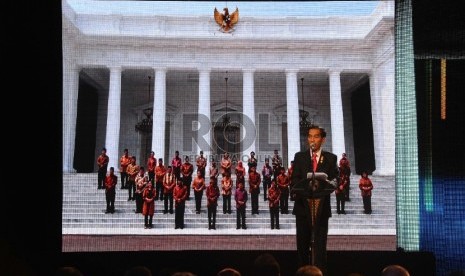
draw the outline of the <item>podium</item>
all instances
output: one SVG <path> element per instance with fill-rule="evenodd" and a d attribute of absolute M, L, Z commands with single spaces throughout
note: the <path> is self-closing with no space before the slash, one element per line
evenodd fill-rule
<path fill-rule="evenodd" d="M 308 211 L 310 215 L 308 218 L 311 231 L 311 253 L 312 259 L 311 264 L 315 266 L 315 252 L 314 248 L 315 240 L 315 228 L 318 227 L 317 221 L 321 214 L 324 203 L 325 197 L 335 191 L 336 188 L 327 180 L 327 176 L 325 173 L 317 172 L 311 172 L 307 174 L 307 178 L 300 181 L 294 184 L 291 192 L 302 198 L 307 199 L 306 210 L 308 206 Z"/>
<path fill-rule="evenodd" d="M 335 191 L 336 188 L 328 181 L 326 173 L 318 172 L 309 172 L 306 179 L 303 179 L 297 183 L 294 184 L 292 190 L 295 194 L 311 199 L 323 198 L 328 195 Z"/>

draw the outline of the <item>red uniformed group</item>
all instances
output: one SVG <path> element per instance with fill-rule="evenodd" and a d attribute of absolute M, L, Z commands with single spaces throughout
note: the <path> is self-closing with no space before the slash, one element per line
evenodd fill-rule
<path fill-rule="evenodd" d="M 200 214 L 202 210 L 202 200 L 205 193 L 208 218 L 208 229 L 216 229 L 216 216 L 219 196 L 222 195 L 223 209 L 223 214 L 232 214 L 231 202 L 234 197 L 237 219 L 237 229 L 246 229 L 246 206 L 250 195 L 251 203 L 251 215 L 259 214 L 259 195 L 261 191 L 260 183 L 262 183 L 264 198 L 268 203 L 271 218 L 270 225 L 271 229 L 280 229 L 279 220 L 279 214 L 289 214 L 288 205 L 289 200 L 294 201 L 295 195 L 290 193 L 292 188 L 291 177 L 294 167 L 293 160 L 287 171 L 282 164 L 282 160 L 276 149 L 272 158 L 272 165 L 269 164 L 270 159 L 266 157 L 261 172 L 257 171 L 257 160 L 252 150 L 247 165 L 247 171 L 240 160 L 234 170 L 236 175 L 235 186 L 231 177 L 232 161 L 227 151 L 222 157 L 218 168 L 215 161 L 211 163 L 206 176 L 207 161 L 202 150 L 195 161 L 196 169 L 196 174 L 193 179 L 194 166 L 186 155 L 183 163 L 177 150 L 169 166 L 165 167 L 162 158 L 156 159 L 155 153 L 151 152 L 145 168 L 136 164 L 136 157 L 130 155 L 126 148 L 120 159 L 121 189 L 128 189 L 128 201 L 135 200 L 135 213 L 141 213 L 144 217 L 145 228 L 153 228 L 152 221 L 157 200 L 163 201 L 163 214 L 175 214 L 175 229 L 184 229 L 185 200 L 190 200 L 190 190 L 193 190 L 196 214 Z M 105 192 L 107 205 L 105 213 L 115 213 L 114 205 L 117 181 L 113 166 L 106 175 L 102 171 L 107 168 L 110 159 L 106 154 L 106 148 L 102 152 L 96 160 L 99 168 L 98 179 L 98 188 L 105 188 Z M 339 163 L 340 183 L 336 190 L 337 208 L 338 214 L 345 214 L 344 203 L 348 198 L 350 166 L 345 154 Z M 368 177 L 364 175 L 360 181 L 365 213 L 371 214 L 371 191 L 373 187 Z M 249 184 L 249 190 L 244 189 L 246 176 Z M 221 172 L 222 177 L 220 187 L 218 183 L 218 176 Z M 207 186 L 207 177 L 209 181 Z"/>
<path fill-rule="evenodd" d="M 128 189 L 128 201 L 134 200 L 136 204 L 135 213 L 141 213 L 144 217 L 145 228 L 153 228 L 152 221 L 157 200 L 163 201 L 163 214 L 175 214 L 175 229 L 184 229 L 184 223 L 185 201 L 190 199 L 190 190 L 193 189 L 196 213 L 200 214 L 202 210 L 202 200 L 204 193 L 207 199 L 208 229 L 216 229 L 216 217 L 218 202 L 221 193 L 223 204 L 223 214 L 232 214 L 231 203 L 233 196 L 234 198 L 237 216 L 237 229 L 246 229 L 246 206 L 250 194 L 251 198 L 252 214 L 259 214 L 259 207 L 258 200 L 260 192 L 260 185 L 263 176 L 265 193 L 269 188 L 271 193 L 263 198 L 268 201 L 271 215 L 271 229 L 279 229 L 279 206 L 281 206 L 281 213 L 288 213 L 287 202 L 289 195 L 290 176 L 285 174 L 285 170 L 282 166 L 282 161 L 276 150 L 273 159 L 273 168 L 269 165 L 268 157 L 260 175 L 257 171 L 257 160 L 253 151 L 250 156 L 247 171 L 240 160 L 235 169 L 236 182 L 234 186 L 231 176 L 232 160 L 227 152 L 223 155 L 218 169 L 215 161 L 212 160 L 207 177 L 206 173 L 207 161 L 202 151 L 195 161 L 197 172 L 193 179 L 194 167 L 187 155 L 182 163 L 178 150 L 171 161 L 171 166 L 165 167 L 161 158 L 156 163 L 155 153 L 151 152 L 145 168 L 136 164 L 136 156 L 130 156 L 127 148 L 120 159 L 121 189 Z M 104 186 L 106 190 L 107 213 L 114 213 L 114 207 L 117 179 L 113 166 L 106 176 L 99 173 L 108 165 L 109 159 L 104 148 L 101 155 L 97 159 L 99 170 L 98 188 Z M 244 187 L 247 173 L 249 186 L 248 192 Z M 220 188 L 218 185 L 218 176 L 220 172 L 222 176 Z M 271 180 L 276 178 L 276 185 L 272 185 Z M 208 176 L 210 184 L 205 183 Z M 292 173 L 292 167 L 287 172 Z"/>

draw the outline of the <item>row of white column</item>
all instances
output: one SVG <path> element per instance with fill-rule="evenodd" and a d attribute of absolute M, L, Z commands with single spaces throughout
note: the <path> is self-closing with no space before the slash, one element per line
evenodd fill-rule
<path fill-rule="evenodd" d="M 63 129 L 63 172 L 74 172 L 73 165 L 75 143 L 79 71 L 76 67 L 65 65 L 63 107 L 64 112 Z M 105 143 L 107 150 L 107 154 L 111 157 L 109 165 L 118 169 L 121 110 L 121 67 L 110 67 L 110 74 L 107 125 Z M 165 131 L 166 109 L 166 68 L 155 68 L 154 91 L 152 142 L 152 149 L 157 156 L 165 156 Z M 297 76 L 298 70 L 290 69 L 285 71 L 286 77 L 287 129 L 288 145 L 288 163 L 294 159 L 294 154 L 300 150 L 298 89 L 297 84 Z M 340 156 L 345 150 L 343 115 L 340 79 L 340 71 L 333 71 L 329 73 L 330 79 L 330 93 L 332 152 Z M 254 69 L 243 69 L 243 113 L 255 123 L 254 82 Z M 210 69 L 199 69 L 199 102 L 198 113 L 207 116 L 210 120 Z M 211 132 L 198 137 L 198 141 L 204 140 L 207 144 L 211 146 Z M 255 141 L 249 147 L 241 149 L 245 154 L 255 150 Z M 209 156 L 210 152 L 204 149 L 204 155 Z"/>

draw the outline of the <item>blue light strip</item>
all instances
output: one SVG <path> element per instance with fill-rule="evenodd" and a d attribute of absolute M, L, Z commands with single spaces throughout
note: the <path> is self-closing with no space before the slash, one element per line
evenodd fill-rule
<path fill-rule="evenodd" d="M 395 31 L 396 89 L 395 102 L 396 106 L 395 110 L 396 114 L 396 131 L 395 135 L 396 139 L 396 185 L 397 227 L 397 246 L 410 251 L 415 251 L 419 249 L 419 179 L 417 125 L 414 64 L 413 40 L 412 23 L 412 9 L 411 0 L 402 1 L 398 0 L 396 3 L 396 18 Z"/>
<path fill-rule="evenodd" d="M 425 152 L 424 186 L 424 190 L 423 199 L 426 211 L 431 212 L 434 210 L 433 192 L 432 163 L 432 149 L 431 151 L 432 143 L 432 89 L 432 60 L 426 60 L 426 74 L 427 78 L 426 83 L 427 94 L 428 120 L 428 143 L 426 146 L 429 148 Z"/>

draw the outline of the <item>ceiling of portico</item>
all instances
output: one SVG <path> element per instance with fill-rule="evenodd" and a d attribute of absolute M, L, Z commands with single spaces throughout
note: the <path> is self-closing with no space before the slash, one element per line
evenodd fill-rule
<path fill-rule="evenodd" d="M 122 91 L 131 91 L 138 94 L 144 98 L 148 96 L 150 88 L 150 97 L 153 98 L 154 88 L 154 70 L 148 69 L 124 69 L 121 75 Z M 212 93 L 225 93 L 226 87 L 226 83 L 225 78 L 228 78 L 227 84 L 230 95 L 233 94 L 242 93 L 243 77 L 242 71 L 226 70 L 212 70 L 210 73 L 210 89 Z M 199 74 L 197 70 L 168 70 L 166 74 L 166 88 L 168 91 L 174 87 L 186 91 L 196 91 L 198 94 L 199 78 Z M 263 90 L 268 90 L 285 91 L 286 87 L 286 76 L 285 72 L 262 71 L 254 71 L 254 90 L 258 91 Z M 298 92 L 301 93 L 303 80 L 304 91 L 306 91 L 311 87 L 329 91 L 329 80 L 328 73 L 324 72 L 299 72 L 296 79 L 297 83 Z M 88 83 L 99 89 L 99 93 L 108 94 L 109 80 L 109 70 L 101 68 L 84 68 L 81 72 L 81 77 Z M 342 91 L 351 91 L 362 83 L 366 81 L 367 74 L 361 73 L 343 73 L 341 75 L 341 87 Z M 241 105 L 238 100 L 236 104 Z"/>
<path fill-rule="evenodd" d="M 129 86 L 135 87 L 146 86 L 148 82 L 148 77 L 154 78 L 154 70 L 148 69 L 127 69 L 122 71 L 122 80 Z M 195 70 L 173 70 L 167 72 L 166 82 L 167 86 L 176 83 L 182 86 L 190 85 L 198 83 L 198 72 Z M 242 71 L 222 70 L 224 71 L 211 71 L 210 76 L 211 84 L 220 83 L 224 84 L 226 76 L 228 79 L 228 84 L 232 87 L 242 86 Z M 107 91 L 109 82 L 109 70 L 101 68 L 84 68 L 81 72 L 93 81 L 95 86 Z M 254 86 L 261 86 L 270 85 L 285 82 L 285 72 L 277 72 L 255 71 L 254 76 Z M 300 78 L 304 78 L 304 84 L 307 85 L 311 84 L 315 86 L 323 86 L 328 85 L 328 74 L 324 72 L 298 72 L 297 77 L 299 86 L 301 82 Z M 367 74 L 355 73 L 342 73 L 342 86 L 348 88 L 355 84 L 359 81 L 360 77 Z"/>

